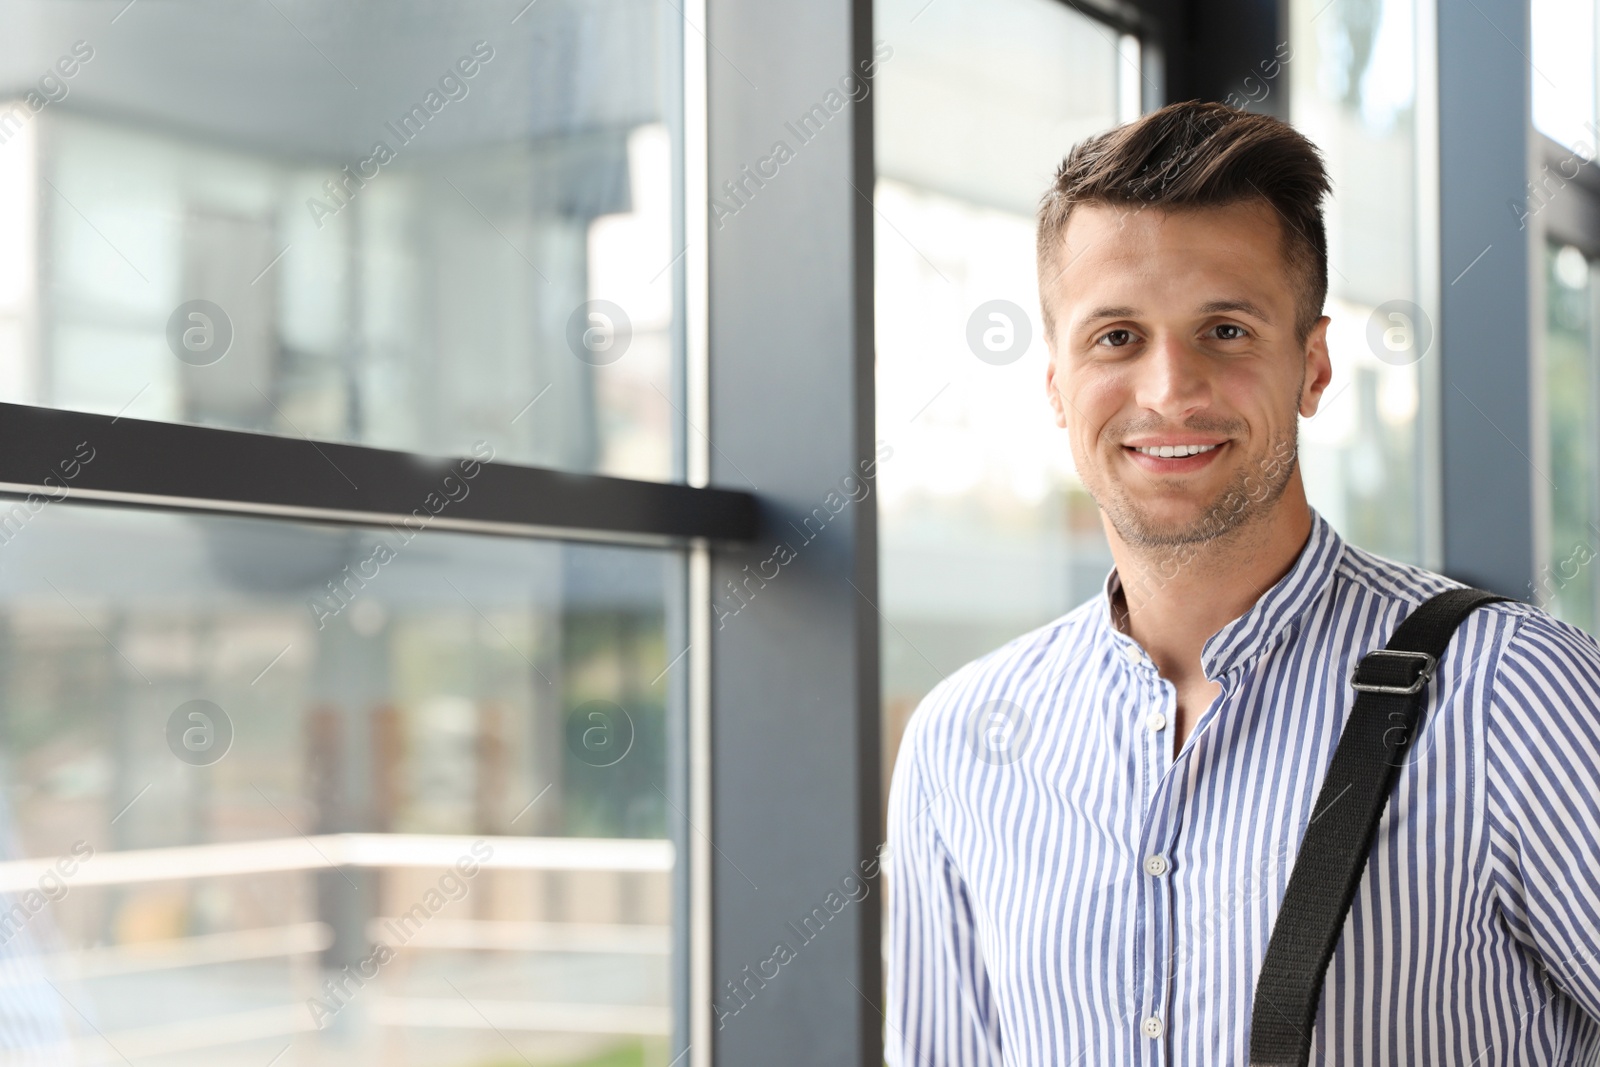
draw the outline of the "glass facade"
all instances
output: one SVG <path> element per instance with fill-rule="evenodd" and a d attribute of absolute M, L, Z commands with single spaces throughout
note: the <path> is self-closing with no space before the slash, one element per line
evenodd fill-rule
<path fill-rule="evenodd" d="M 1441 356 L 1435 343 L 1437 308 L 1425 280 L 1428 268 L 1422 225 L 1434 210 L 1423 187 L 1417 120 L 1417 27 L 1430 12 L 1411 0 L 1291 0 L 1290 39 L 1282 53 L 1280 79 L 1288 79 L 1290 121 L 1323 151 L 1334 191 L 1325 208 L 1329 253 L 1328 340 L 1334 373 L 1316 417 L 1301 420 L 1301 465 L 1310 501 L 1349 540 L 1369 550 L 1406 562 L 1424 563 L 1427 549 L 1425 493 L 1430 490 L 1423 449 L 1423 362 Z"/>
<path fill-rule="evenodd" d="M 924 694 L 951 670 L 1075 606 L 1094 592 L 1111 564 L 1096 506 L 1077 480 L 1068 442 L 1054 425 L 1045 390 L 1046 353 L 1034 266 L 1034 212 L 1062 158 L 1076 141 L 1139 113 L 1139 50 L 1114 32 L 1054 0 L 940 0 L 876 0 L 876 32 L 894 47 L 877 72 L 876 296 L 878 436 L 892 452 L 878 465 L 886 783 L 904 723 Z"/>
<path fill-rule="evenodd" d="M 672 7 L 660 0 L 417 2 L 84 3 L 3 0 L 6 47 L 0 50 L 0 400 L 364 444 L 435 454 L 462 454 L 492 426 L 502 460 L 657 480 L 681 478 L 674 360 L 673 184 L 667 102 L 679 65 L 669 52 Z"/>
<path fill-rule="evenodd" d="M 1530 68 L 1533 127 L 1566 147 L 1579 152 L 1585 161 L 1592 161 L 1600 138 L 1596 125 L 1600 88 L 1596 78 L 1597 45 L 1600 41 L 1600 21 L 1593 0 L 1531 0 L 1531 61 Z"/>
<path fill-rule="evenodd" d="M 65 1044 L 61 1055 L 37 1062 L 236 1063 L 511 1063 L 664 1062 L 671 1022 L 672 817 L 668 759 L 667 604 L 679 602 L 680 566 L 663 551 L 479 537 L 402 527 L 333 529 L 247 519 L 108 510 L 56 502 L 7 532 L 0 557 L 0 761 L 7 815 L 0 942 L 0 1046 Z"/>
<path fill-rule="evenodd" d="M 0 2 L 0 402 L 390 449 L 374 472 L 415 464 L 439 481 L 410 515 L 353 526 L 388 486 L 360 485 L 347 510 L 274 497 L 297 521 L 168 510 L 216 502 L 169 497 L 120 508 L 90 501 L 75 480 L 112 446 L 94 438 L 58 460 L 49 492 L 0 499 L 0 1062 L 24 1064 L 666 1064 L 683 1039 L 685 727 L 686 557 L 682 548 L 589 545 L 446 530 L 432 518 L 476 489 L 487 461 L 661 482 L 683 479 L 681 199 L 681 12 L 660 0 L 101 2 Z M 283 472 L 230 468 L 242 501 Z M 118 463 L 161 436 L 121 424 Z M 606 482 L 615 499 L 664 486 Z M 251 453 L 284 456 L 284 440 Z"/>
<path fill-rule="evenodd" d="M 1545 304 L 1542 400 L 1545 410 L 1548 504 L 1542 560 L 1528 597 L 1559 617 L 1594 634 L 1600 621 L 1600 569 L 1593 563 L 1600 552 L 1600 375 L 1596 355 L 1596 292 L 1593 265 L 1577 247 L 1549 241 L 1543 256 Z"/>

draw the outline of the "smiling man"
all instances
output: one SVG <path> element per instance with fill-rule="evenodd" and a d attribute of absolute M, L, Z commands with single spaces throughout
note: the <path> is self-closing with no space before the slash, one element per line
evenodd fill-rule
<path fill-rule="evenodd" d="M 1256 983 L 1297 854 L 1352 704 L 1351 669 L 1424 601 L 1461 583 L 1351 546 L 1308 504 L 1296 459 L 1298 418 L 1315 416 L 1333 371 L 1326 340 L 1325 170 L 1314 146 L 1285 123 L 1213 103 L 1173 105 L 1075 146 L 1043 201 L 1037 230 L 1040 295 L 1049 350 L 1048 395 L 1083 483 L 1098 503 L 1115 564 L 1100 596 L 954 673 L 927 697 L 908 725 L 891 785 L 888 1058 L 891 1065 L 1245 1065 Z M 1352 1065 L 1586 1064 L 1600 1042 L 1600 645 L 1528 604 L 1500 601 L 1471 612 L 1440 658 L 1323 985 L 1309 1062 Z"/>

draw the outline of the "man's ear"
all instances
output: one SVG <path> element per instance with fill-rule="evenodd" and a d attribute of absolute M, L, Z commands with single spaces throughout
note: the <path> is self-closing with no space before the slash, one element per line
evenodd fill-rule
<path fill-rule="evenodd" d="M 1304 355 L 1305 361 L 1305 375 L 1299 403 L 1299 413 L 1308 419 L 1316 414 L 1323 394 L 1331 380 L 1332 375 L 1331 358 L 1327 347 L 1326 332 L 1331 319 L 1326 314 L 1316 320 L 1307 338 Z"/>
<path fill-rule="evenodd" d="M 1054 413 L 1056 425 L 1064 430 L 1067 425 L 1063 400 L 1058 390 L 1057 373 L 1057 351 L 1053 331 L 1046 330 L 1046 341 L 1048 356 L 1046 371 L 1046 386 L 1049 402 Z"/>

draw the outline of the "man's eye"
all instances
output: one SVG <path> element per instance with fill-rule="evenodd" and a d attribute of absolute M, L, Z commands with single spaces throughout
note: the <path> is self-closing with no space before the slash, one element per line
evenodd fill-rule
<path fill-rule="evenodd" d="M 1219 331 L 1238 331 L 1234 334 L 1221 334 L 1219 339 L 1226 340 L 1240 339 L 1246 335 L 1244 328 L 1236 324 L 1222 324 L 1215 328 Z"/>
<path fill-rule="evenodd" d="M 1120 347 L 1132 342 L 1132 337 L 1131 331 L 1124 329 L 1117 329 L 1108 332 L 1100 338 L 1099 343 L 1112 347 Z"/>

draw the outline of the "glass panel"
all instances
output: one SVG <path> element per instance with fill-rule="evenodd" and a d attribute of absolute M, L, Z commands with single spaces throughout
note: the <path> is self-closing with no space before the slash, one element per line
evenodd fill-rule
<path fill-rule="evenodd" d="M 675 73 L 671 0 L 483 0 L 442 4 L 408 0 L 277 0 L 53 3 L 46 0 L 0 0 L 0 396 L 0 400 L 459 455 L 492 427 L 502 460 L 653 479 L 675 478 L 673 180 L 665 88 Z"/>
<path fill-rule="evenodd" d="M 891 767 L 905 720 L 928 689 L 954 668 L 1063 613 L 1093 594 L 1111 564 L 1096 507 L 1076 478 L 1068 442 L 1054 426 L 1044 387 L 1047 354 L 1038 310 L 1033 213 L 1063 156 L 1076 141 L 1138 113 L 1138 54 L 1112 31 L 1053 0 L 876 0 L 877 34 L 894 48 L 876 71 L 876 203 L 877 427 L 888 455 L 879 465 L 886 767 Z"/>
<path fill-rule="evenodd" d="M 1334 374 L 1317 415 L 1301 422 L 1301 466 L 1310 501 L 1348 540 L 1399 561 L 1423 563 L 1423 482 L 1419 467 L 1419 361 L 1436 355 L 1436 308 L 1423 306 L 1418 219 L 1427 208 L 1419 203 L 1415 117 L 1415 3 L 1407 0 L 1291 0 L 1292 42 L 1283 64 L 1291 81 L 1291 122 L 1323 151 L 1334 186 L 1326 208 L 1330 286 L 1325 309 Z"/>
<path fill-rule="evenodd" d="M 5 850 L 0 875 L 0 1048 L 29 1050 L 5 1063 L 266 1064 L 666 1064 L 671 1015 L 675 805 L 669 801 L 667 603 L 681 603 L 679 557 L 654 550 L 577 546 L 424 531 L 325 527 L 52 505 L 10 516 L 0 570 L 0 740 Z"/>
<path fill-rule="evenodd" d="M 1593 267 L 1578 248 L 1549 243 L 1544 257 L 1546 304 L 1543 384 L 1550 480 L 1548 527 L 1545 561 L 1532 591 L 1540 604 L 1560 618 L 1593 633 L 1597 631 L 1597 569 L 1590 564 L 1600 552 L 1600 430 L 1600 375 L 1597 371 L 1595 317 L 1596 290 Z"/>
<path fill-rule="evenodd" d="M 1597 140 L 1596 118 L 1597 96 L 1596 67 L 1597 35 L 1600 29 L 1595 0 L 1531 0 L 1531 63 L 1532 117 L 1535 128 L 1558 142 L 1581 151 L 1588 160 L 1594 157 Z"/>

